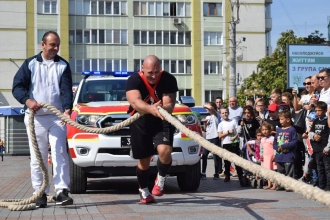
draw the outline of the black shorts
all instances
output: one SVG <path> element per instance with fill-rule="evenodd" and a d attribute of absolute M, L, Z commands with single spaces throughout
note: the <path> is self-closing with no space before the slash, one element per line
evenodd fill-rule
<path fill-rule="evenodd" d="M 130 125 L 131 135 L 132 151 L 134 159 L 141 159 L 149 157 L 155 154 L 155 150 L 158 145 L 163 144 L 171 146 L 173 145 L 173 139 L 175 127 L 168 122 L 164 120 L 164 121 L 149 114 L 146 114 Z"/>

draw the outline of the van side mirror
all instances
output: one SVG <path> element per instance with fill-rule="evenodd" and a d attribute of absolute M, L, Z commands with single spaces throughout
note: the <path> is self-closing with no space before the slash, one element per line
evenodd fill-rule
<path fill-rule="evenodd" d="M 189 107 L 193 107 L 195 106 L 195 102 L 193 97 L 189 96 L 180 96 L 179 99 L 181 100 L 179 100 L 181 104 L 183 104 Z"/>

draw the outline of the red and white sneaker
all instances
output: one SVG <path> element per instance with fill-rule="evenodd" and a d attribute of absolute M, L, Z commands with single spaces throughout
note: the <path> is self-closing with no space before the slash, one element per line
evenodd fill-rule
<path fill-rule="evenodd" d="M 163 177 L 158 174 L 156 180 L 155 179 L 155 184 L 152 190 L 152 194 L 155 196 L 163 196 L 164 192 L 164 185 L 167 177 Z"/>
<path fill-rule="evenodd" d="M 148 189 L 149 188 L 145 188 L 143 189 L 139 189 L 140 197 L 140 202 L 144 204 L 153 203 L 155 202 L 155 199 L 154 198 L 150 193 Z"/>

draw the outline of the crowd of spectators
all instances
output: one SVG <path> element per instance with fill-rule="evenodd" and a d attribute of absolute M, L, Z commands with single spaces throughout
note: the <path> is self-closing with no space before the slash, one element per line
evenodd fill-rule
<path fill-rule="evenodd" d="M 286 91 L 274 88 L 268 99 L 259 98 L 255 100 L 250 98 L 246 100 L 245 106 L 239 106 L 236 97 L 229 97 L 229 106 L 223 106 L 223 101 L 221 97 L 217 97 L 214 102 L 210 102 L 204 105 L 210 115 L 204 119 L 204 128 L 208 140 L 227 150 L 264 167 L 278 172 L 324 190 L 330 190 L 330 138 L 329 134 L 330 120 L 328 116 L 330 112 L 330 69 L 324 68 L 318 73 L 305 78 L 304 82 L 298 87 L 304 87 L 304 91 L 300 91 L 296 88 Z M 213 179 L 217 180 L 224 176 L 224 182 L 230 182 L 234 165 L 225 160 L 222 168 L 222 159 L 215 156 L 215 171 Z M 236 172 L 241 186 L 246 186 L 246 178 L 259 178 L 240 167 L 236 166 Z M 268 180 L 263 188 L 267 190 L 289 190 Z M 208 151 L 204 149 L 203 154 L 201 179 L 206 179 L 205 169 L 206 170 Z"/>

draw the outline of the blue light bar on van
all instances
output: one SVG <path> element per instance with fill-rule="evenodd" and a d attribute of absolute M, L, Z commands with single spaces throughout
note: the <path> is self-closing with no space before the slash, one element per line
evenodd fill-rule
<path fill-rule="evenodd" d="M 135 72 L 119 71 L 113 71 L 115 72 L 109 71 L 85 71 L 81 73 L 83 74 L 82 75 L 88 76 L 93 75 L 100 75 L 98 76 L 105 75 L 111 75 L 117 77 L 126 77 L 133 74 Z"/>

